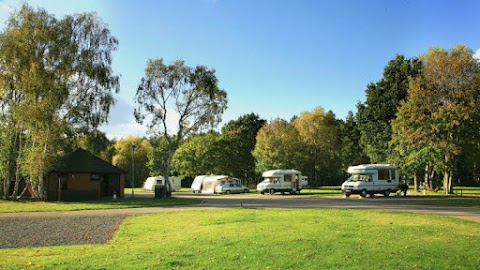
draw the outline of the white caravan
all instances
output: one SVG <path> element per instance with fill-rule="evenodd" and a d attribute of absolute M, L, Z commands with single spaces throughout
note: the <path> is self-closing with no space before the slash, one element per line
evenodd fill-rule
<path fill-rule="evenodd" d="M 368 194 L 372 195 L 375 194 L 383 194 L 388 197 L 392 192 L 396 192 L 400 189 L 399 184 L 399 174 L 398 167 L 387 164 L 365 164 L 361 165 L 349 167 L 347 171 L 350 177 L 343 183 L 341 188 L 344 194 L 348 197 L 352 194 L 358 194 L 364 198 Z"/>
<path fill-rule="evenodd" d="M 219 184 L 221 186 L 228 182 L 238 182 L 238 179 L 225 175 L 199 175 L 201 176 L 196 176 L 191 186 L 191 190 L 193 193 L 197 193 L 214 194 L 216 188 Z"/>
<path fill-rule="evenodd" d="M 165 185 L 164 178 L 163 176 L 156 176 L 152 177 L 148 177 L 144 183 L 143 187 L 142 189 L 146 191 L 154 191 L 155 189 L 155 185 Z M 180 190 L 181 186 L 181 178 L 177 176 L 169 176 L 169 181 L 171 186 L 173 190 L 171 191 L 176 191 Z"/>
<path fill-rule="evenodd" d="M 300 171 L 294 170 L 271 170 L 263 173 L 264 180 L 257 185 L 257 192 L 262 194 L 266 193 L 273 194 L 276 192 L 289 192 L 290 194 L 294 194 L 301 191 L 303 187 L 308 186 L 308 181 L 306 176 L 302 176 Z"/>
<path fill-rule="evenodd" d="M 202 188 L 203 182 L 203 180 L 208 176 L 206 175 L 200 175 L 195 177 L 191 185 L 191 191 L 194 193 L 200 193 Z"/>

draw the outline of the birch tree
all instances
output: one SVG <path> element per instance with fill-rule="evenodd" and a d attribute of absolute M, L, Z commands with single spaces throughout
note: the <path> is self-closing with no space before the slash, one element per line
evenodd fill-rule
<path fill-rule="evenodd" d="M 144 78 L 142 78 L 135 96 L 136 106 L 134 113 L 137 122 L 141 124 L 145 123 L 151 132 L 166 139 L 168 146 L 168 155 L 163 173 L 165 180 L 169 178 L 171 167 L 172 159 L 182 140 L 186 139 L 188 135 L 208 128 L 212 128 L 221 121 L 221 116 L 227 106 L 227 93 L 218 86 L 218 80 L 215 74 L 215 70 L 202 66 L 190 67 L 185 65 L 184 61 L 178 60 L 169 65 L 165 65 L 162 58 L 155 60 L 148 60 Z"/>
<path fill-rule="evenodd" d="M 118 42 L 110 33 L 106 24 L 94 14 L 89 13 L 69 15 L 59 19 L 42 9 L 36 9 L 24 4 L 19 11 L 13 13 L 8 20 L 6 29 L 0 33 L 0 100 L 2 128 L 14 131 L 2 137 L 10 147 L 2 148 L 0 156 L 7 161 L 6 167 L 2 167 L 3 197 L 7 197 L 7 187 L 11 180 L 15 180 L 14 194 L 9 194 L 15 199 L 17 198 L 19 181 L 24 178 L 33 188 L 34 196 L 43 199 L 43 180 L 50 169 L 54 167 L 66 141 L 75 129 L 80 128 L 87 130 L 94 128 L 107 121 L 110 106 L 114 103 L 113 92 L 119 92 L 119 79 L 111 69 L 111 52 L 116 49 Z"/>

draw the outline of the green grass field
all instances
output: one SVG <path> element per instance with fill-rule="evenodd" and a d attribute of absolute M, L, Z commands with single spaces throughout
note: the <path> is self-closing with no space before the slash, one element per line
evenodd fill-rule
<path fill-rule="evenodd" d="M 28 200 L 12 201 L 0 200 L 0 213 L 19 212 L 35 212 L 58 211 L 68 211 L 85 210 L 106 209 L 130 208 L 149 207 L 183 205 L 199 203 L 201 200 L 193 199 L 167 198 L 158 199 L 148 198 L 122 198 L 114 202 L 110 199 L 103 199 L 91 201 L 79 202 L 54 202 L 32 201 Z"/>
<path fill-rule="evenodd" d="M 0 269 L 477 269 L 480 264 L 480 228 L 477 223 L 439 216 L 378 211 L 323 209 L 282 210 L 276 209 L 231 209 L 227 210 L 173 212 L 127 218 L 112 241 L 107 244 L 34 248 L 8 249 L 1 250 Z"/>

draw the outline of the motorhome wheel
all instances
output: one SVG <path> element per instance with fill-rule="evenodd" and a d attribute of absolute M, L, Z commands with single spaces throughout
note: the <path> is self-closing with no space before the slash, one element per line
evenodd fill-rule
<path fill-rule="evenodd" d="M 275 191 L 274 189 L 270 189 L 269 192 L 270 195 L 272 195 L 276 192 Z"/>
<path fill-rule="evenodd" d="M 361 197 L 366 197 L 367 195 L 367 191 L 364 189 L 363 189 L 360 194 Z"/>

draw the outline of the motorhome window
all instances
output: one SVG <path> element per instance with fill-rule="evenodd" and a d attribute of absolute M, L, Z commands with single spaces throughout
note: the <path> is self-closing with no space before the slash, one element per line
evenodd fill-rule
<path fill-rule="evenodd" d="M 370 176 L 372 175 L 362 174 L 354 174 L 352 175 L 351 175 L 350 179 L 354 181 L 370 181 L 372 177 Z"/>
<path fill-rule="evenodd" d="M 291 182 L 292 180 L 292 175 L 288 174 L 285 174 L 284 177 L 284 181 L 287 182 Z"/>
<path fill-rule="evenodd" d="M 378 180 L 389 180 L 390 178 L 389 174 L 390 170 L 388 169 L 379 169 L 378 172 Z"/>
<path fill-rule="evenodd" d="M 391 169 L 390 172 L 390 180 L 392 180 L 396 179 L 396 170 L 395 169 Z"/>

